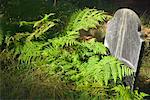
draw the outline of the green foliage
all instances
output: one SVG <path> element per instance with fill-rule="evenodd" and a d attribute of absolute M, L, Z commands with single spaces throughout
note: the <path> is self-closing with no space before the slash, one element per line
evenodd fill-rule
<path fill-rule="evenodd" d="M 146 27 L 148 27 L 149 29 L 150 25 L 150 18 L 148 13 L 150 12 L 146 11 L 141 15 L 143 16 L 140 16 L 141 21 L 143 26 Z"/>
<path fill-rule="evenodd" d="M 69 24 L 67 28 L 67 30 L 76 31 L 78 31 L 82 29 L 86 30 L 86 31 L 90 28 L 96 28 L 97 25 L 98 27 L 100 21 L 101 22 L 105 22 L 103 21 L 110 17 L 109 15 L 105 15 L 107 14 L 103 11 L 99 11 L 95 9 L 89 9 L 87 8 L 83 10 L 80 10 L 72 15 L 71 19 L 70 20 Z"/>
<path fill-rule="evenodd" d="M 109 56 L 103 57 L 101 60 L 97 57 L 99 56 L 93 56 L 89 58 L 87 63 L 85 63 L 81 66 L 83 67 L 81 72 L 81 76 L 84 78 L 78 82 L 80 82 L 80 84 L 85 84 L 84 87 L 89 80 L 89 84 L 93 84 L 94 83 L 99 84 L 101 86 L 106 85 L 106 86 L 108 85 L 108 81 L 110 80 L 114 80 L 114 83 L 116 83 L 117 79 L 123 80 L 121 79 L 125 76 L 124 75 L 123 73 L 130 75 L 133 73 L 131 69 L 126 66 L 122 66 L 120 62 L 116 59 L 113 57 Z"/>
<path fill-rule="evenodd" d="M 143 100 L 144 98 L 142 97 L 148 96 L 149 96 L 149 95 L 142 92 L 141 92 L 139 95 L 138 90 L 133 90 L 135 91 L 131 92 L 130 87 L 126 87 L 119 85 L 115 87 L 111 90 L 113 90 L 117 93 L 115 97 L 112 97 L 113 100 Z"/>
<path fill-rule="evenodd" d="M 0 32 L 0 47 L 2 45 L 3 37 L 3 35 L 1 31 Z"/>
<path fill-rule="evenodd" d="M 0 16 L 0 47 L 2 45 L 3 37 L 3 35 L 1 27 L 1 13 Z"/>
<path fill-rule="evenodd" d="M 59 47 L 61 51 L 61 48 L 68 46 L 72 46 L 76 45 L 76 47 L 77 47 L 81 46 L 90 50 L 92 50 L 96 53 L 97 52 L 101 52 L 106 54 L 106 49 L 103 47 L 96 46 L 96 44 L 100 45 L 98 44 L 100 43 L 93 42 L 92 45 L 90 45 L 84 42 L 80 43 L 80 42 L 76 40 L 79 36 L 79 30 L 82 29 L 82 26 L 89 28 L 97 27 L 93 25 L 96 23 L 98 24 L 98 21 L 103 21 L 105 17 L 106 19 L 107 17 L 107 15 L 106 15 L 100 11 L 99 12 L 95 10 L 85 9 L 83 12 L 79 11 L 78 14 L 84 16 L 82 17 L 84 18 L 77 16 L 76 20 L 78 20 L 78 21 L 77 22 L 71 21 L 70 20 L 69 25 L 66 29 L 64 33 L 66 34 L 64 36 L 60 36 L 55 38 L 49 39 L 47 43 L 45 42 L 43 46 L 46 46 L 46 48 L 44 51 L 43 49 L 44 54 L 46 49 L 46 52 L 48 47 L 48 49 L 51 49 L 51 54 L 55 54 L 56 53 L 52 53 L 59 50 L 58 49 Z M 14 38 L 13 40 L 15 43 L 13 43 L 18 45 L 17 47 L 15 51 L 19 52 L 14 55 L 20 54 L 20 53 L 24 55 L 24 54 L 26 55 L 29 53 L 24 53 L 22 52 L 27 52 L 29 51 L 24 51 L 25 49 L 23 48 L 28 48 L 27 50 L 29 50 L 31 45 L 28 45 L 28 43 L 28 42 L 25 43 L 24 47 L 20 46 L 16 43 L 21 41 L 22 41 L 24 36 L 25 37 L 27 38 L 23 40 L 25 41 L 29 41 L 32 39 L 36 39 L 42 37 L 42 33 L 43 34 L 50 28 L 55 25 L 53 22 L 57 20 L 53 20 L 51 21 L 47 20 L 52 14 L 48 15 L 50 16 L 47 15 L 42 19 L 39 21 L 35 22 L 33 28 L 35 27 L 35 31 L 34 29 L 33 33 L 26 33 L 22 35 L 23 34 L 17 34 L 12 38 Z M 84 17 L 88 16 L 88 14 L 86 15 L 82 15 L 86 10 L 86 13 L 92 14 L 98 14 L 95 16 L 93 15 L 93 17 L 91 16 L 90 18 L 91 20 L 87 20 L 86 23 L 90 23 L 92 26 L 91 26 L 88 24 L 82 25 L 84 21 L 83 22 L 79 21 L 81 19 L 85 18 Z M 72 27 L 71 28 L 72 24 L 77 25 L 75 24 L 80 23 L 78 30 L 76 28 Z M 21 25 L 26 24 L 33 24 L 31 23 L 25 22 L 21 22 Z M 36 52 L 36 48 L 34 45 L 34 49 L 33 52 Z M 27 57 L 32 58 L 32 53 Z M 40 43 L 39 45 L 43 50 L 42 46 Z M 73 20 L 74 15 L 70 18 Z M 10 41 L 7 41 L 7 45 L 9 42 Z M 96 50 L 95 46 L 96 47 L 98 48 Z M 95 19 L 97 21 L 94 21 Z M 42 44 L 44 42 L 43 40 Z M 30 46 L 28 47 L 27 46 L 27 45 Z M 30 50 L 31 52 L 33 51 L 31 50 Z M 23 57 L 22 61 L 24 59 Z M 93 21 L 91 21 L 92 19 Z M 8 40 L 10 40 L 9 38 Z M 36 44 L 38 45 L 38 43 Z M 53 49 L 53 52 L 52 51 Z"/>
<path fill-rule="evenodd" d="M 60 76 L 56 75 L 54 75 L 52 76 L 38 68 L 39 69 L 24 65 L 19 65 L 15 63 L 16 64 L 11 64 L 11 66 L 9 66 L 8 65 L 9 71 L 7 69 L 7 73 L 3 70 L 0 69 L 0 93 L 1 99 L 38 99 L 40 98 L 45 99 L 50 98 L 56 100 L 57 100 L 60 98 L 65 100 L 70 98 L 72 97 L 67 96 L 66 98 L 66 93 L 68 93 L 69 95 L 70 90 L 70 86 L 60 79 Z M 30 69 L 28 68 L 32 68 L 32 70 Z M 9 88 L 9 92 L 8 90 Z M 10 68 L 11 67 L 11 70 Z"/>
<path fill-rule="evenodd" d="M 33 28 L 35 28 L 35 31 L 29 35 L 26 39 L 26 41 L 31 41 L 31 40 L 35 38 L 33 37 L 37 38 L 41 36 L 40 35 L 44 34 L 47 30 L 48 32 L 48 28 L 49 29 L 55 25 L 56 24 L 52 21 L 56 21 L 57 20 L 49 21 L 49 17 L 55 14 L 52 13 L 48 15 L 43 16 L 45 17 L 39 21 L 35 22 Z M 28 22 L 21 22 L 20 25 L 24 24 L 28 25 Z"/>
<path fill-rule="evenodd" d="M 129 76 L 133 74 L 133 70 L 128 67 L 124 65 L 114 57 L 107 55 L 107 50 L 105 46 L 101 42 L 97 42 L 95 38 L 88 41 L 84 41 L 80 40 L 80 30 L 82 29 L 87 30 L 91 28 L 95 28 L 111 17 L 104 12 L 94 9 L 90 9 L 86 8 L 76 12 L 72 15 L 68 24 L 64 30 L 56 33 L 51 34 L 53 29 L 55 29 L 56 23 L 59 24 L 59 20 L 49 18 L 54 14 L 45 15 L 43 19 L 33 22 L 24 22 L 19 23 L 22 25 L 33 25 L 33 30 L 30 34 L 29 32 L 23 33 L 18 33 L 13 36 L 9 37 L 5 39 L 7 46 L 4 52 L 9 52 L 13 59 L 17 61 L 19 65 L 33 66 L 30 68 L 40 70 L 40 73 L 45 73 L 47 78 L 36 80 L 32 79 L 35 78 L 36 79 L 36 75 L 32 75 L 37 72 L 32 71 L 31 74 L 27 75 L 26 81 L 28 82 L 28 79 L 31 79 L 31 84 L 32 89 L 30 91 L 34 93 L 33 98 L 36 95 L 37 88 L 41 87 L 47 88 L 47 87 L 43 86 L 44 82 L 48 80 L 48 91 L 51 93 L 47 95 L 51 97 L 57 99 L 65 95 L 69 95 L 70 92 L 66 92 L 68 90 L 64 84 L 74 84 L 70 88 L 71 91 L 76 91 L 71 94 L 76 99 L 81 99 L 89 97 L 91 99 L 95 98 L 96 99 L 106 99 L 110 98 L 109 94 L 113 95 L 111 88 L 121 83 L 122 79 L 126 76 Z M 57 91 L 65 88 L 65 93 L 59 92 Z M 34 89 L 32 86 L 36 86 L 37 83 L 39 85 Z M 57 86 L 56 90 L 52 88 Z M 44 92 L 44 88 L 43 90 L 38 92 Z M 32 82 L 38 82 L 33 84 Z M 55 98 L 55 95 L 59 97 Z M 50 36 L 46 34 L 50 34 L 51 38 Z M 80 95 L 81 92 L 81 96 L 75 96 Z M 37 93 L 38 96 L 40 93 Z M 116 96 L 117 93 L 114 94 Z M 44 74 L 39 74 L 42 75 Z"/>

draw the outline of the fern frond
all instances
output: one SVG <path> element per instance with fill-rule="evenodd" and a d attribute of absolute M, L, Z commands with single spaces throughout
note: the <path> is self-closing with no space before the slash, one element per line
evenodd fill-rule
<path fill-rule="evenodd" d="M 44 24 L 38 28 L 26 38 L 26 41 L 29 41 L 35 37 L 36 38 L 37 38 L 44 33 L 49 29 L 55 25 L 55 23 L 51 21 L 49 22 L 48 22 Z"/>
<path fill-rule="evenodd" d="M 71 18 L 70 19 L 69 26 L 68 24 L 67 30 L 72 31 L 78 31 L 82 29 L 86 30 L 87 32 L 89 28 L 97 28 L 95 27 L 99 25 L 99 22 L 103 22 L 105 19 L 109 17 L 104 11 L 99 11 L 95 9 L 93 9 L 85 8 L 84 10 L 80 10 L 73 14 Z"/>
<path fill-rule="evenodd" d="M 49 19 L 49 17 L 54 15 L 54 13 L 51 13 L 47 15 L 46 13 L 45 16 L 40 20 L 35 22 L 33 28 L 39 27 L 41 24 L 47 22 Z"/>
<path fill-rule="evenodd" d="M 88 82 L 89 85 L 90 83 L 90 82 L 99 83 L 99 85 L 104 86 L 104 85 L 107 86 L 109 81 L 113 79 L 115 84 L 118 79 L 122 80 L 124 76 L 122 73 L 121 69 L 125 69 L 125 71 L 123 72 L 125 75 L 129 75 L 133 74 L 133 71 L 126 66 L 122 66 L 122 64 L 114 57 L 110 56 L 106 56 L 104 57 L 100 60 L 98 56 L 92 56 L 92 58 L 91 56 L 86 64 L 85 62 L 82 68 L 81 74 L 80 74 L 83 78 L 78 84 L 83 81 L 85 81 L 82 83 L 87 82 Z M 132 73 L 130 73 L 131 71 Z M 120 68 L 117 68 L 118 67 Z M 130 69 L 130 72 L 129 71 Z M 104 83 L 106 84 L 103 84 Z"/>
<path fill-rule="evenodd" d="M 18 59 L 20 61 L 24 63 L 30 64 L 33 60 L 33 62 L 38 60 L 35 59 L 38 59 L 38 56 L 40 58 L 41 57 L 41 53 L 42 51 L 41 50 L 43 46 L 43 44 L 42 43 L 34 42 L 26 42 L 24 46 L 21 48 L 20 49 L 21 54 L 20 55 Z"/>
<path fill-rule="evenodd" d="M 35 38 L 38 38 L 39 37 L 46 32 L 46 31 L 54 26 L 55 26 L 55 22 L 58 21 L 57 19 L 49 20 L 49 17 L 55 14 L 53 13 L 48 14 L 50 15 L 45 14 L 44 18 L 40 19 L 42 20 L 30 22 L 22 21 L 20 22 L 20 26 L 27 25 L 32 25 L 33 23 L 33 28 L 35 29 L 26 39 L 26 41 L 29 41 Z"/>
<path fill-rule="evenodd" d="M 138 93 L 138 90 L 131 91 L 130 87 L 128 86 L 126 87 L 122 85 L 117 85 L 119 86 L 115 86 L 115 87 L 111 89 L 114 90 L 116 92 L 116 96 L 114 98 L 114 96 L 110 99 L 124 100 L 143 100 L 145 96 L 148 96 L 148 94 L 142 93 L 144 92 Z"/>
<path fill-rule="evenodd" d="M 131 69 L 128 67 L 122 64 L 120 64 L 122 63 L 118 61 L 115 57 L 108 56 L 104 57 L 101 61 L 101 62 L 103 65 L 104 66 L 107 64 L 111 65 L 109 66 L 111 70 L 110 72 L 112 76 L 112 78 L 116 84 L 117 79 L 119 78 L 121 81 L 125 75 L 128 76 L 133 74 L 133 69 Z M 107 67 L 103 67 L 105 71 L 106 69 L 107 71 Z M 122 72 L 121 70 L 122 68 Z"/>
<path fill-rule="evenodd" d="M 114 82 L 116 83 L 117 79 L 118 75 L 119 77 L 117 69 L 116 62 L 113 63 L 111 63 L 110 68 L 111 66 L 111 71 Z"/>
<path fill-rule="evenodd" d="M 109 66 L 111 65 L 107 64 L 104 66 L 108 67 L 104 70 L 104 79 L 105 85 L 108 85 L 108 81 L 110 80 L 111 76 L 110 70 L 111 70 Z"/>
<path fill-rule="evenodd" d="M 51 39 L 47 40 L 50 42 L 48 43 L 51 43 L 53 48 L 57 47 L 61 47 L 61 48 L 65 46 L 79 45 L 80 43 L 75 39 L 79 36 L 75 35 L 77 33 L 73 33 L 73 35 L 68 35 L 64 36 Z"/>
<path fill-rule="evenodd" d="M 122 72 L 121 69 L 123 68 L 119 67 L 122 65 L 119 63 L 117 63 L 116 68 L 117 66 L 118 76 L 121 81 L 122 79 Z M 131 72 L 130 75 L 132 74 Z"/>
<path fill-rule="evenodd" d="M 105 46 L 101 43 L 100 42 L 96 42 L 95 39 L 92 39 L 88 42 L 82 42 L 82 46 L 86 47 L 87 48 L 93 52 L 93 53 L 98 54 L 106 54 L 107 50 Z"/>

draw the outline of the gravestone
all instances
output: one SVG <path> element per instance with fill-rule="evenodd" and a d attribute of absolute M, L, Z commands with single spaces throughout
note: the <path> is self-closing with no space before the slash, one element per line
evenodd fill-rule
<path fill-rule="evenodd" d="M 140 54 L 143 41 L 140 37 L 141 33 L 141 23 L 139 18 L 137 14 L 133 11 L 129 9 L 123 8 L 125 9 L 120 9 L 115 13 L 113 18 L 107 23 L 107 27 L 106 32 L 107 33 L 105 37 L 104 44 L 110 51 L 111 54 L 116 57 L 124 63 L 133 69 L 135 73 L 137 70 Z"/>

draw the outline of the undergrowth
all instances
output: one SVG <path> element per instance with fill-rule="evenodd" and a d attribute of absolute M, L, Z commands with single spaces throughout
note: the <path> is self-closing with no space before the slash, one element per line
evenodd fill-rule
<path fill-rule="evenodd" d="M 133 75 L 133 70 L 126 66 L 115 58 L 107 53 L 108 51 L 106 47 L 101 42 L 97 42 L 95 38 L 88 41 L 84 41 L 80 39 L 80 30 L 84 29 L 86 31 L 93 28 L 97 28 L 97 27 L 104 23 L 104 21 L 109 19 L 111 17 L 107 13 L 95 9 L 91 9 L 85 8 L 86 9 L 76 11 L 71 17 L 66 27 L 62 31 L 58 31 L 55 33 L 53 33 L 53 29 L 57 29 L 57 26 L 61 21 L 57 19 L 50 19 L 54 14 L 45 15 L 40 21 L 26 22 L 27 21 L 20 22 L 20 25 L 33 25 L 32 32 L 17 33 L 11 36 L 6 36 L 5 41 L 6 47 L 1 53 L 0 61 L 3 65 L 0 71 L 2 81 L 0 90 L 4 92 L 1 93 L 1 97 L 9 99 L 12 98 L 25 98 L 29 99 L 38 98 L 66 99 L 90 99 L 88 100 L 95 99 L 97 100 L 102 99 L 118 99 L 122 98 L 122 100 L 131 99 L 140 99 L 146 95 L 144 93 L 138 94 L 136 90 L 134 94 L 134 92 L 130 91 L 130 88 L 123 86 L 122 79 L 127 76 Z M 10 93 L 6 93 L 7 88 L 11 88 Z M 11 84 L 8 83 L 11 82 Z"/>

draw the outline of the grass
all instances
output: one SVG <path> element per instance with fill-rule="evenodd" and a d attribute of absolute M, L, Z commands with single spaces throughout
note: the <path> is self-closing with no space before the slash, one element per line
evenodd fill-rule
<path fill-rule="evenodd" d="M 66 82 L 61 81 L 61 80 L 57 75 L 53 76 L 50 76 L 46 73 L 40 69 L 35 69 L 37 68 L 31 70 L 27 70 L 21 73 L 18 73 L 19 71 L 15 73 L 6 73 L 2 71 L 0 71 L 0 91 L 2 91 L 0 94 L 1 99 L 36 99 L 40 98 L 44 99 L 49 98 L 57 99 L 59 98 L 63 98 L 65 99 L 67 97 L 64 97 L 66 92 L 67 94 L 69 90 L 70 92 L 70 88 L 64 83 Z"/>
<path fill-rule="evenodd" d="M 28 65 L 22 65 L 18 64 L 15 60 L 12 60 L 11 56 L 1 52 L 0 55 L 0 95 L 0 99 L 4 100 L 15 99 L 36 99 L 40 98 L 44 99 L 48 98 L 57 99 L 61 98 L 63 99 L 67 99 L 67 97 L 65 95 L 70 92 L 70 87 L 72 87 L 68 85 L 63 81 L 61 80 L 59 75 L 56 75 L 50 76 L 48 72 L 46 72 L 44 68 L 39 67 L 35 67 Z"/>

